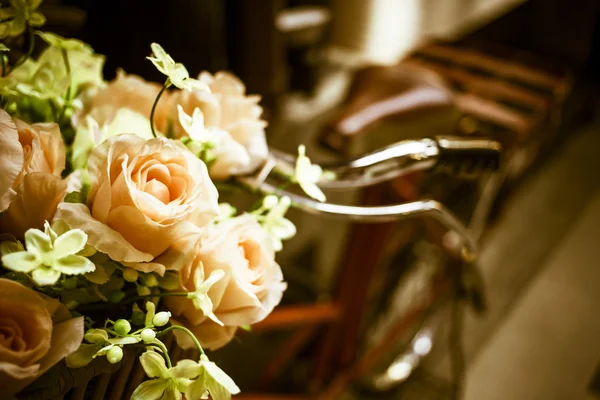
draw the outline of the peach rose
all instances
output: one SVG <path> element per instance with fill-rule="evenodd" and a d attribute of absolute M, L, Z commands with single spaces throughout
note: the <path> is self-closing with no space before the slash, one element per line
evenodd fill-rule
<path fill-rule="evenodd" d="M 91 116 L 101 128 L 110 124 L 121 111 L 126 110 L 124 114 L 130 118 L 133 113 L 143 117 L 147 122 L 140 126 L 147 135 L 143 135 L 142 132 L 133 132 L 125 131 L 117 133 L 133 133 L 146 137 L 152 137 L 149 125 L 149 118 L 153 104 L 161 88 L 159 84 L 147 81 L 136 75 L 127 74 L 122 70 L 118 70 L 116 78 L 105 87 L 91 93 L 85 94 L 81 99 L 85 107 L 74 115 L 72 121 L 76 128 L 85 122 L 87 116 Z M 156 128 L 161 132 L 166 132 L 168 125 L 168 113 L 170 109 L 170 93 L 165 92 L 161 97 L 156 109 L 154 119 Z"/>
<path fill-rule="evenodd" d="M 4 211 L 9 205 L 15 194 L 13 187 L 17 178 L 20 174 L 23 167 L 24 160 L 23 153 L 23 149 L 19 141 L 19 137 L 16 125 L 10 116 L 6 111 L 0 109 L 0 211 Z"/>
<path fill-rule="evenodd" d="M 179 104 L 188 115 L 192 115 L 195 109 L 199 108 L 203 114 L 206 129 L 217 128 L 226 132 L 245 150 L 243 157 L 221 157 L 211 166 L 210 173 L 212 178 L 219 179 L 224 179 L 232 175 L 242 174 L 252 172 L 266 158 L 268 151 L 265 135 L 266 122 L 260 119 L 262 108 L 258 104 L 260 96 L 246 96 L 244 84 L 234 75 L 224 72 L 218 72 L 213 76 L 207 72 L 202 72 L 198 79 L 209 86 L 211 92 L 180 90 L 173 95 L 172 105 L 175 109 L 171 114 L 177 116 L 176 108 Z M 182 137 L 187 135 L 178 119 L 174 117 L 174 132 L 176 137 Z M 218 149 L 217 149 L 217 153 L 227 153 Z M 227 140 L 222 143 L 232 143 Z"/>
<path fill-rule="evenodd" d="M 83 338 L 84 332 L 84 324 L 83 317 L 72 318 L 66 308 L 57 301 L 34 291 L 14 281 L 0 278 L 0 379 L 3 396 L 10 397 L 39 377 L 51 367 L 78 348 Z"/>
<path fill-rule="evenodd" d="M 193 306 L 192 300 L 184 297 L 166 297 L 162 300 L 173 315 L 172 322 L 186 326 L 195 334 L 203 345 L 209 349 L 215 349 L 223 346 L 231 340 L 239 326 L 254 324 L 264 319 L 280 301 L 287 286 L 283 279 L 281 268 L 275 261 L 275 253 L 271 245 L 266 232 L 251 215 L 242 215 L 220 223 L 214 227 L 205 228 L 199 235 L 188 237 L 177 246 L 181 252 L 189 256 L 180 267 L 180 277 L 184 291 L 193 292 L 197 289 L 194 279 L 197 275 L 195 270 L 203 266 L 205 279 L 214 271 L 222 269 L 225 275 L 209 289 L 208 295 L 213 304 L 213 313 L 225 326 L 220 326 Z M 193 343 L 185 334 L 181 335 L 177 332 L 178 341 L 183 348 L 193 347 Z"/>
<path fill-rule="evenodd" d="M 66 157 L 66 151 L 58 124 L 54 123 L 38 123 L 31 125 L 17 119 L 14 119 L 18 131 L 19 139 L 23 149 L 24 159 L 23 167 L 20 174 L 15 181 L 16 184 L 20 183 L 23 177 L 30 172 L 42 172 L 51 174 L 55 176 L 60 177 L 65 167 Z"/>
<path fill-rule="evenodd" d="M 4 111 L 0 109 L 0 210 L 4 211 L 0 220 L 0 231 L 12 234 L 19 238 L 23 237 L 24 232 L 30 228 L 42 228 L 45 221 L 53 218 L 57 205 L 65 194 L 67 184 L 60 178 L 65 166 L 65 147 L 58 125 L 54 123 L 39 123 L 31 125 L 17 119 L 13 119 Z"/>
<path fill-rule="evenodd" d="M 155 270 L 160 273 L 164 272 L 165 266 L 157 263 L 146 264 L 162 253 L 189 230 L 203 225 L 218 214 L 218 192 L 209 177 L 205 164 L 185 148 L 181 143 L 163 138 L 146 140 L 134 135 L 118 135 L 108 139 L 93 150 L 88 161 L 88 171 L 92 182 L 87 204 L 61 203 L 58 208 L 57 218 L 61 218 L 72 228 L 82 229 L 88 236 L 88 243 L 112 259 L 145 271 Z"/>

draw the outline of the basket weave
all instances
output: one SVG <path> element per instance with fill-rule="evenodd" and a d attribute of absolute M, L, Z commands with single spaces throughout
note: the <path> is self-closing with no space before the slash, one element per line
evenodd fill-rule
<path fill-rule="evenodd" d="M 119 363 L 114 365 L 109 363 L 105 357 L 96 359 L 86 367 L 75 369 L 68 368 L 62 363 L 53 368 L 23 391 L 18 397 L 19 400 L 81 400 L 85 399 L 98 400 L 108 399 L 112 400 L 129 399 L 134 390 L 147 377 L 138 359 L 143 349 L 125 348 L 123 360 Z M 169 333 L 165 337 L 164 342 L 168 349 L 171 360 L 175 363 L 183 358 L 196 359 L 200 356 L 197 350 L 184 351 L 177 345 L 173 335 Z"/>

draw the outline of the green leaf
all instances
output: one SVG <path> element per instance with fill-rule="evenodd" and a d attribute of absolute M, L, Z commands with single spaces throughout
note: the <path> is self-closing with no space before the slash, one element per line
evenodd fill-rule
<path fill-rule="evenodd" d="M 0 52 L 8 52 L 11 50 L 8 47 L 1 43 L 0 44 Z"/>
<path fill-rule="evenodd" d="M 21 242 L 15 239 L 13 240 L 7 240 L 0 243 L 0 255 L 5 255 L 21 251 L 24 251 L 24 248 Z"/>
<path fill-rule="evenodd" d="M 104 345 L 108 340 L 108 334 L 106 330 L 102 329 L 90 329 L 85 333 L 84 337 L 87 342 L 94 344 L 99 344 Z"/>
<path fill-rule="evenodd" d="M 150 139 L 154 137 L 149 126 L 149 118 L 140 113 L 127 108 L 119 108 L 110 123 L 106 127 L 102 140 L 125 133 L 129 133 L 134 134 L 145 139 Z"/>
<path fill-rule="evenodd" d="M 100 131 L 100 127 L 95 119 L 88 115 L 85 120 L 85 123 L 80 123 L 76 128 L 74 140 L 72 144 L 72 156 L 71 158 L 74 169 L 85 170 L 90 153 L 96 144 L 95 139 L 95 132 Z"/>
<path fill-rule="evenodd" d="M 167 381 L 163 379 L 157 379 L 144 382 L 137 387 L 131 396 L 131 400 L 157 400 L 161 398 L 167 387 Z"/>
<path fill-rule="evenodd" d="M 131 336 L 127 336 L 127 337 L 111 339 L 107 340 L 112 344 L 117 345 L 123 345 L 134 344 L 139 342 L 142 340 L 138 337 Z"/>
<path fill-rule="evenodd" d="M 81 344 L 78 349 L 73 353 L 66 357 L 65 361 L 69 368 L 80 368 L 85 366 L 91 362 L 98 351 L 102 348 L 102 344 Z"/>
<path fill-rule="evenodd" d="M 116 268 L 114 265 L 110 264 L 101 265 L 96 263 L 94 263 L 96 267 L 95 271 L 86 274 L 84 278 L 93 283 L 100 285 L 107 283 L 110 279 L 113 273 Z"/>
<path fill-rule="evenodd" d="M 153 378 L 161 378 L 165 379 L 169 378 L 169 371 L 166 366 L 164 358 L 157 353 L 153 351 L 145 351 L 139 358 L 141 364 L 148 377 Z"/>
<path fill-rule="evenodd" d="M 86 204 L 87 200 L 86 196 L 83 193 L 76 191 L 67 194 L 64 199 L 64 202 L 71 203 L 77 203 Z"/>
<path fill-rule="evenodd" d="M 44 286 L 53 285 L 57 282 L 61 275 L 62 274 L 58 271 L 49 267 L 41 266 L 41 267 L 34 269 L 32 273 L 32 278 L 38 286 Z"/>
<path fill-rule="evenodd" d="M 76 255 L 68 255 L 70 256 L 63 257 L 53 262 L 52 267 L 56 270 L 61 272 L 67 275 L 76 275 L 88 273 L 94 271 L 96 267 L 90 260 L 84 257 Z"/>
<path fill-rule="evenodd" d="M 40 266 L 40 262 L 38 257 L 34 254 L 27 251 L 20 251 L 18 252 L 12 253 L 2 256 L 2 263 L 6 268 L 14 271 L 27 273 L 32 271 Z"/>
<path fill-rule="evenodd" d="M 52 223 L 51 228 L 55 233 L 59 236 L 69 231 L 71 229 L 70 228 L 66 222 L 62 219 L 57 219 Z"/>
<path fill-rule="evenodd" d="M 179 274 L 175 272 L 167 271 L 163 277 L 158 278 L 160 288 L 172 291 L 179 289 L 181 285 L 180 281 Z"/>
<path fill-rule="evenodd" d="M 57 259 L 76 254 L 84 248 L 87 242 L 87 235 L 82 230 L 78 229 L 73 229 L 59 236 L 54 242 L 53 256 Z"/>

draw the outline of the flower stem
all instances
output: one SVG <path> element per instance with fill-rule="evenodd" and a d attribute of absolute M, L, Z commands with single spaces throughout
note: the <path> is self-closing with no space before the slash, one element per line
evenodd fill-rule
<path fill-rule="evenodd" d="M 64 117 L 64 116 L 70 100 L 71 94 L 71 87 L 72 89 L 71 80 L 71 68 L 68 56 L 67 49 L 61 49 L 61 52 L 69 82 L 65 96 L 65 103 L 61 110 L 61 111 L 56 121 L 59 125 Z"/>
<path fill-rule="evenodd" d="M 165 82 L 165 83 L 159 92 L 153 104 L 151 111 L 150 117 L 150 121 L 151 131 L 154 138 L 157 138 L 157 136 L 154 125 L 154 116 L 156 108 L 160 98 L 164 92 L 171 84 L 170 80 L 168 78 Z"/>
<path fill-rule="evenodd" d="M 200 352 L 202 355 L 206 355 L 204 350 L 203 348 L 194 334 L 188 329 L 182 326 L 178 325 L 171 325 L 170 327 L 166 329 L 159 333 L 161 336 L 173 330 L 180 330 L 186 332 L 192 339 L 198 348 Z"/>
<path fill-rule="evenodd" d="M 48 100 L 48 103 L 50 107 L 52 113 L 52 117 L 57 121 L 58 121 L 58 112 L 55 105 L 52 100 Z"/>
<path fill-rule="evenodd" d="M 67 92 L 65 96 L 67 103 L 70 99 L 71 91 L 71 68 L 68 56 L 68 54 L 67 50 L 63 48 L 61 51 L 62 57 L 64 62 L 67 75 L 69 78 L 69 85 L 67 89 Z"/>
<path fill-rule="evenodd" d="M 7 73 L 7 58 L 6 54 L 2 53 L 1 55 L 2 73 L 3 78 Z"/>
<path fill-rule="evenodd" d="M 35 37 L 33 29 L 31 25 L 28 25 L 29 39 L 29 44 L 27 53 L 20 58 L 10 69 L 10 71 L 12 71 L 21 65 L 29 58 L 30 58 L 33 52 L 34 48 L 35 41 Z M 4 68 L 2 72 L 2 76 L 4 76 L 8 75 L 8 68 Z"/>
<path fill-rule="evenodd" d="M 156 340 L 149 344 L 155 346 L 156 346 L 162 350 L 164 357 L 167 363 L 167 365 L 169 369 L 172 368 L 172 363 L 169 356 L 168 351 L 165 345 L 160 340 Z"/>
<path fill-rule="evenodd" d="M 156 298 L 169 297 L 187 297 L 189 293 L 185 292 L 164 292 L 164 293 L 145 295 L 126 298 L 124 302 L 120 302 L 123 303 L 129 303 L 134 302 L 140 300 Z"/>

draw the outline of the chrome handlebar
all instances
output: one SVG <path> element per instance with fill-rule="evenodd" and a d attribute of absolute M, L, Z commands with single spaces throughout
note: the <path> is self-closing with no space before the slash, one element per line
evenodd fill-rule
<path fill-rule="evenodd" d="M 498 142 L 484 139 L 445 137 L 427 138 L 417 140 L 401 141 L 368 154 L 341 164 L 322 165 L 322 168 L 335 173 L 335 179 L 322 180 L 318 183 L 321 188 L 343 190 L 361 188 L 390 180 L 414 171 L 425 170 L 437 167 L 453 174 L 468 175 L 475 175 L 483 169 L 497 169 L 500 163 L 501 147 Z M 273 164 L 273 168 L 285 174 L 292 174 L 294 170 L 295 157 L 277 150 L 270 149 L 270 156 Z"/>
<path fill-rule="evenodd" d="M 322 188 L 342 190 L 361 188 L 389 180 L 414 171 L 432 168 L 436 163 L 436 159 L 439 154 L 437 143 L 431 138 L 411 141 L 404 141 L 386 147 L 361 157 L 354 159 L 342 164 L 322 165 L 323 169 L 335 173 L 335 179 L 323 180 L 317 184 Z M 270 151 L 276 162 L 276 168 L 285 173 L 293 173 L 295 158 L 275 150 Z"/>
<path fill-rule="evenodd" d="M 440 137 L 399 142 L 342 164 L 322 165 L 323 169 L 334 172 L 335 178 L 317 182 L 321 188 L 341 190 L 365 187 L 393 179 L 411 172 L 439 167 L 447 172 L 464 175 L 473 175 L 485 169 L 495 169 L 499 167 L 501 148 L 497 142 L 485 139 Z M 294 206 L 309 213 L 359 222 L 392 222 L 415 217 L 428 216 L 441 223 L 453 237 L 449 242 L 466 257 L 472 257 L 476 252 L 476 245 L 465 225 L 449 210 L 442 204 L 434 200 L 423 200 L 401 204 L 378 206 L 353 206 L 319 202 L 302 195 L 295 194 L 278 188 L 267 180 L 272 171 L 288 175 L 294 172 L 295 157 L 288 154 L 271 149 L 268 160 L 255 175 L 238 178 L 242 183 L 267 194 L 275 194 L 288 196 Z"/>

